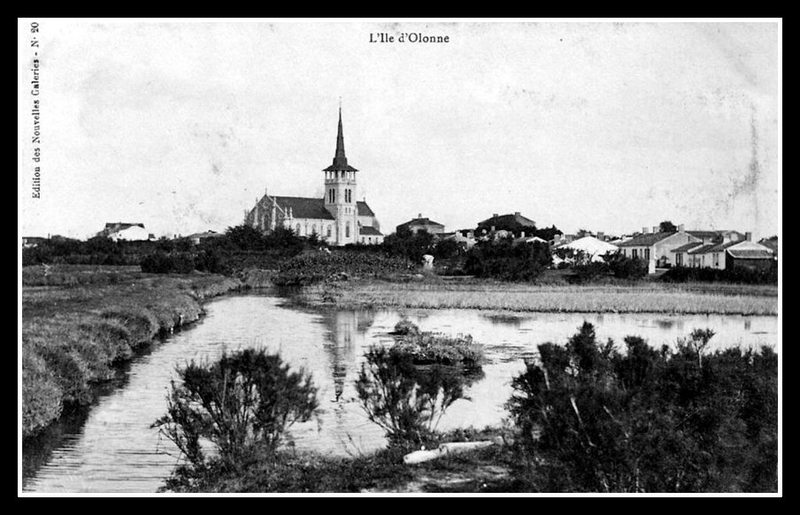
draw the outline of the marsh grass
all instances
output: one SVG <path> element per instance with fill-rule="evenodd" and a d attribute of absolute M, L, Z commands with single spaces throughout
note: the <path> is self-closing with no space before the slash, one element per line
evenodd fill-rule
<path fill-rule="evenodd" d="M 41 266 L 23 268 L 22 311 L 22 437 L 28 437 L 51 423 L 66 409 L 88 403 L 91 398 L 91 385 L 112 378 L 114 365 L 131 357 L 135 350 L 150 343 L 154 338 L 201 318 L 203 300 L 237 288 L 242 284 L 234 279 L 213 275 L 153 276 L 136 271 L 133 267 L 103 267 L 79 265 L 59 265 L 46 268 Z"/>
<path fill-rule="evenodd" d="M 560 285 L 530 285 L 489 281 L 420 283 L 402 283 L 383 281 L 354 281 L 340 288 L 336 303 L 339 307 L 362 308 L 485 309 L 501 311 L 648 313 L 774 315 L 778 313 L 777 287 L 741 285 L 666 285 L 653 282 L 633 283 L 629 286 L 617 285 L 590 286 Z M 317 286 L 311 286 L 300 297 L 299 302 L 318 303 L 321 292 Z"/>

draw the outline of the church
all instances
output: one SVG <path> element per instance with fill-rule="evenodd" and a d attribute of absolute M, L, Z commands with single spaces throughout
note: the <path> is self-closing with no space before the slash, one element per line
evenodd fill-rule
<path fill-rule="evenodd" d="M 381 244 L 384 238 L 375 214 L 365 201 L 357 201 L 357 169 L 349 164 L 345 155 L 341 108 L 340 106 L 336 148 L 332 164 L 323 169 L 324 177 L 325 194 L 323 198 L 272 196 L 266 192 L 251 210 L 245 212 L 245 224 L 266 232 L 274 230 L 278 227 L 291 228 L 298 236 L 308 236 L 315 234 L 329 245 L 338 246 L 357 243 L 366 244 Z"/>

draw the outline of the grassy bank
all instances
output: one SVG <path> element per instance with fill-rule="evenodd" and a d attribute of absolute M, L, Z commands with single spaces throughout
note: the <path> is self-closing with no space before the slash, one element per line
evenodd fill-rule
<path fill-rule="evenodd" d="M 778 290 L 776 286 L 689 283 L 673 284 L 650 282 L 610 285 L 538 285 L 477 280 L 473 279 L 454 281 L 433 277 L 412 282 L 394 282 L 371 280 L 316 284 L 306 288 L 297 298 L 298 302 L 313 305 L 327 304 L 350 308 L 426 308 L 487 309 L 504 311 L 644 313 L 778 315 Z"/>
<path fill-rule="evenodd" d="M 22 271 L 22 409 L 21 420 L 23 437 L 30 436 L 59 417 L 64 409 L 88 402 L 91 396 L 91 384 L 111 378 L 115 364 L 130 357 L 136 349 L 149 343 L 157 336 L 198 320 L 203 314 L 202 304 L 204 300 L 242 287 L 239 280 L 217 275 L 199 274 L 177 275 L 153 275 L 140 273 L 137 267 L 105 267 L 84 265 L 28 266 Z"/>

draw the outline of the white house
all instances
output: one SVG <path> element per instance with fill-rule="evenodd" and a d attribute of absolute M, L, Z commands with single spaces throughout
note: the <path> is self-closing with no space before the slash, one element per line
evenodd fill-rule
<path fill-rule="evenodd" d="M 562 258 L 555 253 L 560 249 L 571 250 L 573 254 L 582 253 L 587 261 L 599 262 L 604 261 L 604 256 L 609 253 L 615 253 L 620 249 L 615 245 L 611 244 L 598 239 L 592 236 L 585 236 L 585 237 L 574 240 L 569 243 L 563 244 L 553 248 L 554 254 L 553 261 L 556 266 L 563 261 L 574 262 L 575 257 L 569 258 Z"/>
<path fill-rule="evenodd" d="M 126 223 L 118 222 L 116 223 L 107 223 L 104 229 L 97 234 L 97 236 L 104 236 L 109 238 L 114 241 L 147 241 L 151 236 L 147 231 L 143 223 Z"/>

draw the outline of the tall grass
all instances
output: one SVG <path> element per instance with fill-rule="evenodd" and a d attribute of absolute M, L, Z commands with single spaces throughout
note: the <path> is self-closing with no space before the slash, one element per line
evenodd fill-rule
<path fill-rule="evenodd" d="M 24 437 L 32 435 L 59 417 L 63 410 L 89 402 L 91 398 L 91 384 L 112 378 L 114 364 L 130 357 L 140 347 L 149 343 L 157 336 L 199 319 L 203 312 L 202 305 L 203 300 L 237 288 L 242 284 L 236 279 L 210 275 L 170 276 L 153 277 L 126 267 L 116 270 L 111 267 L 60 266 L 47 269 L 40 267 L 29 267 L 23 270 L 22 311 L 22 432 Z"/>
<path fill-rule="evenodd" d="M 725 289 L 699 288 L 694 285 L 683 287 L 655 283 L 633 286 L 542 286 L 488 282 L 478 283 L 400 283 L 367 281 L 348 284 L 338 290 L 336 305 L 351 307 L 440 308 L 551 312 L 591 312 L 697 314 L 778 315 L 777 287 L 766 290 L 763 286 L 749 287 L 745 285 Z M 308 287 L 299 300 L 311 303 L 318 302 L 324 292 L 319 286 Z"/>

